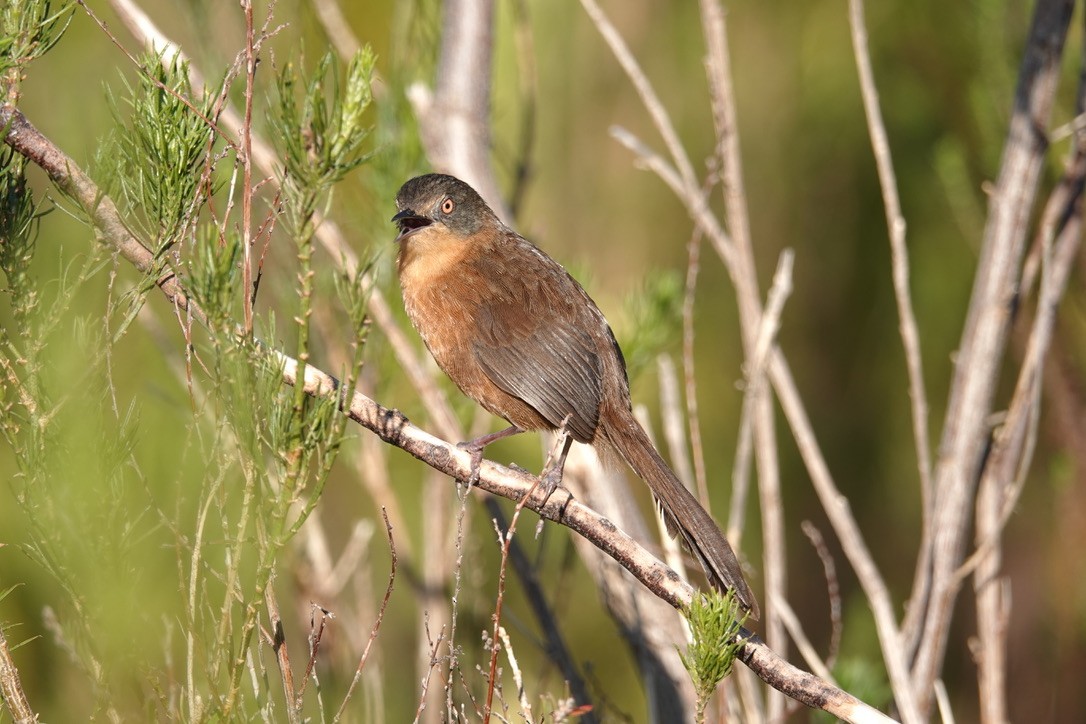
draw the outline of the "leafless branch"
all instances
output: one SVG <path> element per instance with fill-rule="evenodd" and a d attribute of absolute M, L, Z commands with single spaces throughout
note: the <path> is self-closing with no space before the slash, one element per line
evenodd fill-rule
<path fill-rule="evenodd" d="M 0 692 L 2 701 L 6 704 L 16 724 L 33 724 L 39 720 L 32 709 L 22 687 L 19 673 L 10 651 L 5 633 L 0 625 Z"/>
<path fill-rule="evenodd" d="M 913 419 L 913 430 L 917 454 L 923 506 L 923 524 L 926 530 L 930 525 L 932 496 L 930 440 L 927 397 L 923 373 L 919 333 L 911 299 L 908 249 L 906 245 L 906 223 L 902 212 L 887 134 L 881 112 L 877 89 L 868 48 L 863 0 L 850 0 L 850 25 L 864 108 L 882 191 L 890 238 L 892 261 L 892 276 L 899 317 L 899 329 L 905 352 Z"/>
<path fill-rule="evenodd" d="M 270 630 L 262 630 L 264 641 L 274 650 L 284 694 L 284 699 L 288 723 L 297 724 L 300 720 L 292 672 L 284 628 L 273 588 L 274 579 L 270 579 L 265 589 L 264 593 L 265 605 L 269 618 Z"/>
<path fill-rule="evenodd" d="M 342 716 L 355 688 L 361 679 L 362 673 L 383 620 L 394 587 L 397 564 L 397 553 L 391 524 L 386 510 L 382 508 L 382 514 L 385 524 L 391 557 L 389 579 L 383 599 L 365 647 L 360 657 L 356 672 L 333 721 L 338 722 Z"/>
<path fill-rule="evenodd" d="M 993 188 L 973 292 L 956 362 L 935 476 L 935 513 L 931 545 L 930 596 L 923 598 L 928 571 L 919 571 L 910 605 L 923 607 L 922 624 L 909 631 L 909 648 L 917 651 L 913 666 L 914 686 L 922 716 L 930 710 L 933 687 L 943 664 L 953 609 L 961 586 L 956 573 L 963 556 L 967 526 L 990 436 L 989 421 L 998 376 L 1002 368 L 1012 313 L 1017 295 L 1023 250 L 1048 144 L 1043 131 L 1050 114 L 1060 73 L 1060 60 L 1073 6 L 1071 0 L 1038 0 L 1020 73 L 999 176 Z"/>

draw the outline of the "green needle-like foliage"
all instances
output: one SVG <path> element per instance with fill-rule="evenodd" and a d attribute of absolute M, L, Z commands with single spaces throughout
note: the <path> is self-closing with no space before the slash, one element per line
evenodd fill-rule
<path fill-rule="evenodd" d="M 287 197 L 288 220 L 300 230 L 307 221 L 317 197 L 370 157 L 363 147 L 372 129 L 363 120 L 372 98 L 370 85 L 376 56 L 366 45 L 352 59 L 342 80 L 339 63 L 331 53 L 326 54 L 308 79 L 298 77 L 294 64 L 288 64 L 278 77 L 278 108 L 273 120 L 275 135 L 281 144 L 284 161 L 284 191 Z M 313 200 L 308 203 L 291 203 L 291 195 Z M 302 218 L 289 218 L 300 211 Z"/>
<path fill-rule="evenodd" d="M 627 365 L 629 377 L 635 379 L 650 366 L 660 353 L 675 343 L 682 327 L 683 279 L 678 272 L 663 271 L 647 277 L 642 288 L 627 299 L 625 316 L 628 321 L 623 326 L 626 331 L 621 342 Z"/>
<path fill-rule="evenodd" d="M 692 631 L 692 640 L 685 654 L 679 654 L 694 684 L 697 698 L 697 722 L 703 722 L 705 718 L 705 709 L 715 688 L 731 671 L 736 654 L 742 643 L 739 635 L 746 618 L 732 590 L 723 595 L 713 592 L 696 596 L 685 614 Z"/>
<path fill-rule="evenodd" d="M 109 150 L 114 154 L 111 183 L 118 189 L 145 240 L 158 252 L 162 252 L 184 237 L 208 192 L 204 171 L 209 153 L 212 130 L 209 124 L 210 101 L 208 96 L 194 97 L 186 64 L 176 58 L 165 64 L 161 55 L 147 54 L 141 60 L 143 71 L 135 88 L 127 84 L 125 102 L 130 112 L 125 120 L 115 100 L 111 99 L 119 129 Z"/>
<path fill-rule="evenodd" d="M 54 10 L 54 3 L 49 0 L 5 0 L 0 9 L 0 75 L 6 74 L 10 70 L 21 66 L 45 54 L 61 39 L 71 20 L 74 3 L 62 2 L 59 10 Z"/>

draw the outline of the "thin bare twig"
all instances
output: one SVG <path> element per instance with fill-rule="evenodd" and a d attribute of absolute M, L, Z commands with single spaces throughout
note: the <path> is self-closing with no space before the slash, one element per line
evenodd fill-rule
<path fill-rule="evenodd" d="M 733 471 L 733 485 L 728 527 L 728 539 L 736 546 L 741 539 L 749 484 L 750 459 L 754 434 L 753 429 L 753 391 L 764 384 L 766 373 L 766 358 L 776 339 L 784 304 L 792 290 L 792 273 L 794 254 L 791 250 L 784 250 L 780 256 L 767 302 L 756 337 L 754 349 L 745 365 L 746 391 L 741 408 L 739 434 Z"/>
<path fill-rule="evenodd" d="M 836 565 L 825 543 L 823 536 L 816 526 L 809 521 L 802 521 L 801 529 L 810 541 L 821 561 L 823 566 L 830 611 L 831 635 L 825 659 L 826 666 L 832 669 L 836 661 L 843 632 L 840 585 L 836 572 Z"/>
<path fill-rule="evenodd" d="M 490 660 L 486 702 L 483 711 L 484 724 L 488 724 L 492 711 L 493 694 L 496 687 L 497 669 L 497 661 L 500 645 L 501 621 L 504 599 L 507 566 L 513 537 L 520 515 L 529 497 L 543 480 L 541 476 L 516 505 L 507 529 L 503 531 L 498 528 L 501 557 L 499 568 L 498 589 L 493 618 L 492 648 Z M 565 427 L 566 419 L 543 469 L 546 470 L 557 461 L 559 456 L 563 454 L 569 434 Z"/>
<path fill-rule="evenodd" d="M 527 721 L 533 721 L 531 706 L 525 688 L 521 671 L 514 654 L 510 638 L 504 626 L 500 626 L 498 630 L 499 639 L 507 657 L 517 690 L 518 701 L 521 709 L 520 714 Z M 497 640 L 494 645 L 497 647 Z"/>
<path fill-rule="evenodd" d="M 578 721 L 594 724 L 600 720 L 592 711 L 592 700 L 583 677 L 576 667 L 576 663 L 561 634 L 554 612 L 540 583 L 534 567 L 517 539 L 513 537 L 510 543 L 509 558 L 521 582 L 523 593 L 537 620 L 544 652 L 549 660 L 555 662 L 563 679 L 567 683 L 571 697 L 578 706 L 587 708 Z M 499 529 L 508 529 L 504 512 L 497 499 L 488 495 L 485 501 L 488 513 L 497 523 Z"/>
<path fill-rule="evenodd" d="M 280 674 L 280 678 L 283 688 L 287 719 L 290 724 L 297 724 L 300 720 L 300 710 L 297 699 L 283 625 L 273 588 L 274 578 L 268 580 L 264 593 L 265 604 L 269 620 L 270 630 L 262 630 L 263 636 L 266 642 L 274 651 Z"/>
<path fill-rule="evenodd" d="M 610 48 L 616 59 L 627 73 L 671 156 L 674 165 L 685 188 L 697 188 L 699 184 L 693 168 L 665 108 L 639 66 L 633 55 L 617 30 L 594 0 L 581 0 L 581 4 Z"/>
<path fill-rule="evenodd" d="M 727 36 L 726 17 L 718 0 L 700 0 L 703 35 L 707 49 L 705 66 L 723 182 L 722 189 L 735 266 L 730 272 L 736 292 L 741 324 L 741 331 L 748 367 L 760 364 L 758 346 L 759 330 L 765 330 L 758 283 L 742 168 L 737 112 L 732 81 Z M 786 601 L 787 566 L 783 506 L 772 394 L 770 386 L 756 385 L 747 392 L 751 397 L 752 441 L 757 466 L 762 519 L 767 641 L 782 651 L 786 641 L 783 623 L 775 613 L 775 600 Z M 784 702 L 780 697 L 769 697 L 767 714 L 772 721 L 783 716 Z"/>
<path fill-rule="evenodd" d="M 21 684 L 19 673 L 10 651 L 3 627 L 0 624 L 0 691 L 2 702 L 6 704 L 16 724 L 33 724 L 39 720 L 30 705 Z"/>
<path fill-rule="evenodd" d="M 328 622 L 335 618 L 335 614 L 331 611 L 316 603 L 310 601 L 310 632 L 308 637 L 309 649 L 309 655 L 301 686 L 296 694 L 294 704 L 299 713 L 302 707 L 304 697 L 310 677 L 315 677 L 314 671 L 324 632 Z M 319 613 L 319 621 L 315 621 L 315 616 Z"/>
<path fill-rule="evenodd" d="M 709 497 L 706 466 L 700 423 L 695 372 L 695 344 L 694 309 L 703 233 L 700 227 L 695 226 L 687 246 L 688 258 L 684 287 L 682 314 L 683 325 L 682 344 L 682 360 L 686 407 L 692 457 L 697 491 L 702 504 L 709 510 Z"/>
<path fill-rule="evenodd" d="M 910 274 L 906 231 L 887 134 L 881 112 L 867 41 L 863 0 L 849 0 L 849 18 L 855 57 L 860 80 L 861 93 L 882 192 L 890 238 L 893 283 L 899 318 L 899 329 L 904 347 L 912 408 L 913 428 L 924 509 L 923 526 L 930 527 L 932 495 L 930 439 L 927 398 L 923 372 L 919 333 L 912 302 L 909 282 Z"/>
<path fill-rule="evenodd" d="M 904 348 L 911 406 L 914 442 L 916 449 L 921 495 L 921 540 L 916 563 L 916 580 L 926 588 L 913 594 L 916 601 L 926 597 L 930 579 L 926 574 L 930 567 L 933 533 L 934 499 L 927 400 L 923 374 L 919 335 L 910 293 L 908 250 L 905 242 L 906 224 L 902 213 L 890 148 L 882 115 L 867 42 L 863 0 L 849 0 L 849 21 L 862 98 L 881 188 L 890 240 L 893 284 L 899 319 L 899 331 Z M 901 628 L 906 631 L 915 630 L 925 609 L 918 604 L 908 607 L 906 620 Z"/>
<path fill-rule="evenodd" d="M 365 647 L 361 655 L 354 677 L 332 722 L 338 722 L 342 716 L 351 697 L 361 678 L 363 670 L 367 661 L 373 644 L 376 639 L 381 625 L 394 587 L 397 563 L 397 553 L 391 524 L 386 510 L 382 507 L 382 516 L 384 520 L 390 553 L 390 568 L 389 579 L 384 596 Z"/>
<path fill-rule="evenodd" d="M 241 158 L 243 173 L 241 197 L 242 201 L 242 241 L 243 259 L 242 263 L 243 315 L 244 332 L 250 336 L 253 331 L 253 308 L 255 289 L 253 283 L 252 238 L 252 205 L 253 191 L 252 170 L 253 166 L 252 151 L 252 120 L 253 98 L 257 60 L 255 50 L 253 9 L 251 0 L 241 0 L 245 16 L 246 35 L 245 56 L 245 100 L 244 117 L 241 129 Z"/>
<path fill-rule="evenodd" d="M 437 658 L 437 652 L 443 644 L 445 636 L 444 626 L 435 642 L 430 637 L 428 623 L 428 614 L 424 614 L 424 629 L 427 635 L 427 642 L 429 643 L 430 657 L 430 664 L 422 680 L 422 688 L 419 699 L 419 704 L 416 710 L 415 717 L 413 721 L 418 724 L 425 710 L 429 688 L 433 673 L 441 661 Z"/>

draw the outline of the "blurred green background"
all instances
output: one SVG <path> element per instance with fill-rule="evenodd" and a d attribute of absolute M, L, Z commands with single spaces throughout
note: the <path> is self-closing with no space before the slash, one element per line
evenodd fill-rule
<path fill-rule="evenodd" d="M 844 1 L 792 3 L 739 1 L 726 4 L 748 200 L 762 290 L 767 289 L 780 251 L 795 250 L 795 290 L 785 309 L 780 338 L 835 478 L 847 497 L 899 606 L 908 597 L 919 534 L 919 490 L 883 209 L 858 89 Z M 145 699 L 181 673 L 172 668 L 186 571 L 177 542 L 190 536 L 199 510 L 193 484 L 210 473 L 186 439 L 198 435 L 185 383 L 172 371 L 184 344 L 167 304 L 152 295 L 148 303 L 163 340 L 136 326 L 111 350 L 108 393 L 85 394 L 86 326 L 100 325 L 108 300 L 137 284 L 136 273 L 109 263 L 86 285 L 45 348 L 48 385 L 65 398 L 56 468 L 46 491 L 53 528 L 37 527 L 16 500 L 19 472 L 5 447 L 0 458 L 0 566 L 0 615 L 18 662 L 29 699 L 46 721 L 76 721 L 101 710 L 100 691 L 65 648 L 83 644 L 57 637 L 49 617 L 72 615 L 60 581 L 25 551 L 40 536 L 50 536 L 82 604 L 98 612 L 99 657 L 108 663 L 109 696 L 126 717 L 155 716 Z M 637 95 L 577 2 L 498 2 L 493 116 L 495 165 L 508 194 L 523 138 L 525 103 L 514 28 L 525 9 L 532 34 L 537 87 L 530 173 L 516 227 L 573 270 L 607 314 L 621 342 L 636 344 L 630 299 L 667 274 L 684 275 L 691 222 L 669 190 L 608 135 L 615 123 L 662 148 Z M 908 226 L 915 300 L 936 443 L 986 212 L 984 185 L 996 172 L 1031 4 L 982 0 L 954 5 L 925 1 L 873 3 L 867 9 L 873 59 Z M 1067 439 L 1066 413 L 1081 426 L 1083 409 L 1048 399 L 1036 462 L 1006 536 L 1005 567 L 1014 588 L 1009 634 L 1012 717 L 1017 720 L 1074 722 L 1086 720 L 1086 607 L 1084 443 Z M 337 189 L 332 213 L 402 314 L 391 268 L 393 195 L 399 182 L 425 168 L 403 96 L 407 82 L 431 82 L 441 14 L 436 1 L 341 3 L 355 35 L 376 50 L 381 78 L 372 119 L 377 157 Z M 105 90 L 135 76 L 128 60 L 82 10 L 59 45 L 29 69 L 20 106 L 34 124 L 84 166 L 114 124 Z M 696 4 L 621 1 L 605 6 L 663 99 L 699 172 L 713 152 L 713 131 L 702 67 L 703 46 Z M 806 519 L 821 527 L 837 559 L 845 606 L 842 665 L 877 691 L 882 664 L 866 603 L 838 548 L 782 421 L 781 441 L 791 602 L 822 651 L 830 638 L 823 568 L 798 527 Z M 699 398 L 715 514 L 725 519 L 741 398 L 741 356 L 733 289 L 708 245 L 702 251 L 696 314 Z M 589 581 L 575 567 L 565 531 L 548 530 L 540 549 L 545 583 L 559 587 L 557 612 L 568 640 L 617 715 L 641 722 L 645 705 L 634 666 L 605 614 Z M 244 24 L 233 2 L 144 0 L 139 5 L 215 79 L 243 45 Z M 409 720 L 417 705 L 416 653 L 422 612 L 406 575 L 401 576 L 376 652 L 388 721 Z M 376 510 L 350 471 L 336 468 L 319 509 L 333 547 L 342 546 L 358 519 L 377 523 L 366 557 L 376 605 L 387 574 L 387 550 Z M 460 642 L 470 649 L 488 624 L 497 564 L 483 508 L 471 506 L 475 538 L 467 546 Z M 56 293 L 59 271 L 95 244 L 86 227 L 59 208 L 44 219 L 33 269 L 46 296 Z M 279 29 L 260 72 L 270 72 L 304 52 L 312 65 L 328 44 L 308 2 L 284 0 L 274 10 Z M 959 722 L 977 717 L 975 669 L 970 652 L 974 600 L 967 590 L 960 599 L 944 675 Z M 426 426 L 425 414 L 379 334 L 372 333 L 364 354 L 377 400 Z M 1055 358 L 1081 398 L 1086 316 L 1080 268 L 1061 314 Z M 392 484 L 408 518 L 402 536 L 420 547 L 428 500 L 422 463 L 391 450 Z M 286 337 L 293 269 L 272 256 L 257 313 L 276 316 Z M 1083 31 L 1073 23 L 1056 126 L 1069 121 Z M 493 450 L 493 458 L 537 466 L 538 441 L 523 439 Z M 744 547 L 761 592 L 757 505 L 752 501 Z M 656 406 L 656 365 L 646 364 L 634 378 L 635 399 Z M 90 2 L 126 48 L 140 50 L 104 1 Z M 304 582 L 290 580 L 288 564 L 279 582 L 285 599 L 304 599 Z M 304 642 L 306 611 L 285 616 L 293 641 Z M 516 583 L 510 585 L 510 616 L 526 621 L 527 611 Z M 553 670 L 531 683 L 540 691 L 564 694 Z M 1067 140 L 1053 144 L 1047 185 L 1059 171 Z M 318 252 L 324 291 L 337 260 Z M 537 662 L 532 634 L 524 633 L 520 654 Z M 56 196 L 37 170 L 30 171 L 38 194 Z M 353 455 L 365 433 L 351 428 L 345 455 Z M 129 452 L 133 461 L 119 477 L 107 471 Z M 333 372 L 318 340 L 312 361 Z M 328 678 L 349 677 L 352 664 L 337 665 Z M 464 421 L 474 408 L 452 393 Z M 659 351 L 680 354 L 674 333 Z M 0 303 L 0 323 L 8 324 L 7 295 Z M 452 494 L 441 515 L 457 515 Z"/>

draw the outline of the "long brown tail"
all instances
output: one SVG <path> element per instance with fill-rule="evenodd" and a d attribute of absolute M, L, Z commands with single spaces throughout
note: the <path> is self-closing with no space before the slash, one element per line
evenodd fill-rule
<path fill-rule="evenodd" d="M 602 412 L 597 434 L 611 448 L 647 483 L 663 512 L 671 536 L 681 535 L 688 549 L 699 561 L 704 569 L 710 585 L 722 592 L 731 588 L 741 604 L 750 611 L 750 616 L 757 620 L 760 612 L 755 598 L 744 578 L 740 565 L 730 545 L 713 519 L 664 462 L 631 412 L 627 410 L 616 411 L 613 407 Z"/>

